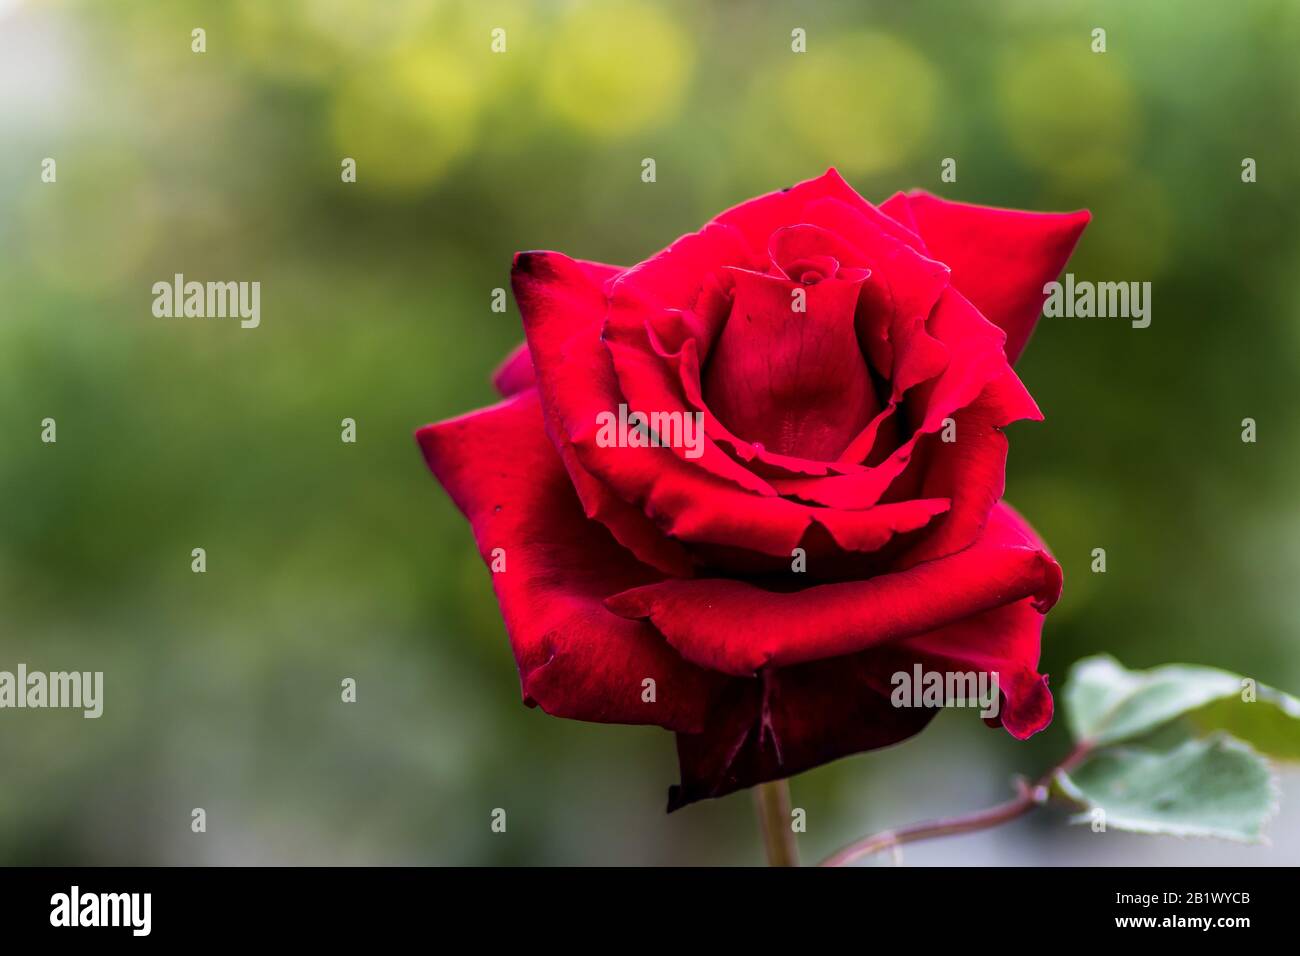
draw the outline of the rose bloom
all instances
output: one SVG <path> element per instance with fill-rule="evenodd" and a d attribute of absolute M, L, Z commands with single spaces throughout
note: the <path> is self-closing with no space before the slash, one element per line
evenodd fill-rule
<path fill-rule="evenodd" d="M 417 431 L 427 464 L 468 519 L 492 579 L 520 674 L 523 701 L 556 716 L 590 721 L 658 725 L 675 732 L 682 781 L 669 792 L 669 809 L 796 773 L 845 755 L 893 744 L 923 729 L 936 709 L 891 705 L 892 675 L 901 671 L 996 672 L 1001 692 L 996 723 L 1021 740 L 1046 727 L 1053 700 L 1038 666 L 1043 616 L 1061 594 L 1062 571 L 1032 528 L 1002 500 L 1010 423 L 1043 416 L 1012 368 L 1042 310 L 1045 284 L 1058 276 L 1089 219 L 1088 213 L 1040 214 L 953 203 L 922 192 L 899 194 L 873 207 L 832 170 L 819 178 L 745 202 L 631 269 L 573 259 L 556 252 L 519 252 L 511 276 L 527 339 L 494 376 L 504 402 Z M 623 405 L 632 413 L 703 422 L 703 443 L 611 441 L 602 426 Z"/>

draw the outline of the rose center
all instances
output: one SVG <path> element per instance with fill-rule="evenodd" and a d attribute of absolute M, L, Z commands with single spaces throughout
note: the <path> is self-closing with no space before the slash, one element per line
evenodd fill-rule
<path fill-rule="evenodd" d="M 730 314 L 711 352 L 703 377 L 704 397 L 711 411 L 736 435 L 778 453 L 818 460 L 834 460 L 880 409 L 872 377 L 857 340 L 854 319 L 862 278 L 837 278 L 838 262 L 828 261 L 790 263 L 784 274 L 800 279 L 729 269 L 736 282 Z"/>

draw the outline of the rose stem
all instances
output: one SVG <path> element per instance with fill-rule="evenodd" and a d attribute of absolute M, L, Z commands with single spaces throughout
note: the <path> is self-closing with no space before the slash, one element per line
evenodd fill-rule
<path fill-rule="evenodd" d="M 760 827 L 768 861 L 771 866 L 799 866 L 799 858 L 796 838 L 792 828 L 791 805 L 788 782 L 783 779 L 757 785 L 754 791 Z"/>
<path fill-rule="evenodd" d="M 860 858 L 911 842 L 983 830 L 1014 820 L 1047 802 L 1052 780 L 1058 772 L 1070 770 L 1079 764 L 1088 754 L 1090 747 L 1085 743 L 1077 746 L 1065 759 L 1045 773 L 1037 782 L 1031 785 L 1022 780 L 1017 781 L 1018 795 L 1013 799 L 993 807 L 963 815 L 918 823 L 894 830 L 887 830 L 871 835 L 842 848 L 818 865 L 827 867 L 842 866 Z"/>

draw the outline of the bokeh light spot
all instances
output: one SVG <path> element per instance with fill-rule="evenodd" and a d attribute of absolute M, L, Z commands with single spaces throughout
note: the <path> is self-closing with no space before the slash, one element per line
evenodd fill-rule
<path fill-rule="evenodd" d="M 689 37 L 660 10 L 641 3 L 612 3 L 577 7 L 568 14 L 553 37 L 541 81 L 544 101 L 551 112 L 568 124 L 594 136 L 614 138 L 639 131 L 674 115 L 693 66 L 694 53 Z"/>
<path fill-rule="evenodd" d="M 1124 70 L 1113 54 L 1095 54 L 1076 38 L 1050 41 L 1032 50 L 1018 50 L 1003 61 L 999 69 L 998 96 L 1000 111 L 1012 147 L 1025 162 L 1056 177 L 1067 179 L 1103 180 L 1117 177 L 1128 168 L 1137 122 L 1137 110 Z"/>
<path fill-rule="evenodd" d="M 462 57 L 448 49 L 423 47 L 405 50 L 378 66 L 364 70 L 345 83 L 335 103 L 332 124 L 335 143 L 341 155 L 354 157 L 358 163 L 358 184 L 403 189 L 421 187 L 436 181 L 453 161 L 465 154 L 473 145 L 479 101 L 478 86 Z"/>
<path fill-rule="evenodd" d="M 923 56 L 898 38 L 880 33 L 863 33 L 826 40 L 815 56 L 793 57 L 777 89 L 777 101 L 771 106 L 782 114 L 791 133 L 805 142 L 828 164 L 835 164 L 845 173 L 868 174 L 899 165 L 912 156 L 931 130 L 934 118 L 937 82 L 933 69 Z"/>

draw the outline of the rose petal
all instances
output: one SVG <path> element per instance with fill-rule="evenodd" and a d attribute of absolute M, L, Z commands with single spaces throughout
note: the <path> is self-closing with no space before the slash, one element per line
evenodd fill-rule
<path fill-rule="evenodd" d="M 534 386 L 536 382 L 532 359 L 525 341 L 509 353 L 493 373 L 492 382 L 502 396 L 507 397 Z M 625 271 L 623 267 L 585 260 L 571 260 L 579 271 L 593 284 L 603 289 L 610 282 Z"/>
<path fill-rule="evenodd" d="M 816 522 L 827 530 L 839 548 L 849 552 L 872 552 L 881 549 L 898 535 L 917 531 L 927 526 L 935 516 L 941 515 L 949 510 L 952 501 L 945 497 L 930 497 L 877 505 L 868 509 L 859 510 L 819 509 L 815 516 Z"/>
<path fill-rule="evenodd" d="M 557 423 L 557 413 L 547 396 L 556 394 L 556 378 L 572 379 L 579 395 L 586 392 L 583 372 L 566 361 L 565 351 L 569 341 L 595 342 L 607 300 L 591 263 L 583 263 L 555 253 L 527 252 L 517 254 L 511 278 L 538 376 L 548 430 L 587 515 L 604 523 L 621 545 L 629 549 L 641 561 L 675 577 L 691 574 L 692 560 L 681 545 L 663 536 L 642 510 L 621 497 L 584 467 L 569 437 Z M 541 375 L 542 368 L 558 370 L 557 374 Z"/>
<path fill-rule="evenodd" d="M 1021 600 L 928 633 L 856 654 L 761 672 L 756 678 L 736 678 L 719 693 L 707 726 L 702 732 L 681 734 L 676 739 L 682 783 L 669 789 L 669 811 L 698 800 L 718 797 L 760 783 L 787 777 L 848 755 L 893 745 L 919 732 L 939 711 L 935 707 L 893 707 L 894 673 L 913 674 L 916 663 L 927 673 L 997 673 L 1001 700 L 997 722 L 1021 740 L 1045 728 L 1052 720 L 1053 704 L 1046 677 L 1036 672 L 1043 615 L 1034 609 L 1031 600 Z"/>
<path fill-rule="evenodd" d="M 683 439 L 690 427 L 692 440 L 671 442 L 667 446 L 673 454 L 699 468 L 757 495 L 774 496 L 775 492 L 768 482 L 744 466 L 719 446 L 714 438 L 720 424 L 710 411 L 702 411 L 692 406 L 683 389 L 678 365 L 687 351 L 695 352 L 696 340 L 687 338 L 678 354 L 666 353 L 654 339 L 648 322 L 641 322 L 624 310 L 613 309 L 607 318 L 601 335 L 616 374 L 618 395 L 628 408 L 653 422 L 657 416 L 666 414 L 670 436 L 675 430 Z M 657 436 L 662 430 L 652 429 Z"/>
<path fill-rule="evenodd" d="M 730 228 L 711 225 L 672 244 L 668 249 L 627 271 L 612 285 L 600 335 L 611 356 L 618 381 L 619 402 L 640 415 L 675 415 L 682 430 L 695 415 L 682 391 L 678 374 L 664 358 L 665 350 L 674 346 L 680 351 L 689 345 L 706 354 L 727 313 L 712 305 L 717 279 L 727 264 L 746 260 L 747 253 L 738 234 Z M 692 464 L 757 495 L 776 496 L 770 485 L 716 445 L 706 434 L 701 444 L 669 444 L 670 451 Z M 616 412 L 617 403 L 605 411 Z"/>
<path fill-rule="evenodd" d="M 1007 333 L 1006 352 L 1009 361 L 1015 362 L 1029 339 L 1047 297 L 1042 287 L 1059 276 L 1091 217 L 1087 210 L 1069 213 L 1041 213 L 995 208 L 948 201 L 921 190 L 906 195 L 907 209 L 931 256 L 952 268 L 952 283 L 988 318 Z M 894 197 L 886 206 L 898 214 L 902 204 Z"/>
<path fill-rule="evenodd" d="M 952 357 L 942 376 L 917 386 L 907 397 L 913 430 L 909 438 L 882 462 L 860 473 L 817 478 L 773 479 L 770 484 L 783 495 L 835 508 L 858 509 L 874 506 L 909 467 L 916 447 L 924 437 L 940 431 L 948 418 L 977 399 L 992 381 L 1012 374 L 1001 349 L 1004 334 L 985 319 L 960 294 L 949 288 L 943 293 L 929 320 L 929 332 L 948 349 Z M 1018 398 L 1014 405 L 1004 410 L 1007 423 L 1025 417 L 1042 417 L 1022 386 L 1017 393 L 1007 390 L 1001 394 Z M 864 445 L 856 439 L 849 447 L 860 454 Z"/>
<path fill-rule="evenodd" d="M 718 797 L 763 782 L 788 777 L 847 755 L 892 745 L 920 731 L 937 713 L 931 708 L 896 708 L 871 686 L 871 673 L 878 665 L 865 654 L 763 672 L 758 678 L 732 679 L 717 700 L 706 728 L 698 733 L 679 733 L 676 742 L 682 783 L 669 789 L 669 812 L 699 800 Z"/>
<path fill-rule="evenodd" d="M 614 612 L 632 619 L 649 619 L 683 656 L 699 665 L 739 676 L 750 676 L 765 667 L 778 667 L 849 654 L 952 624 L 972 615 L 1031 597 L 1038 612 L 1045 613 L 1060 596 L 1061 569 L 1008 507 L 997 506 L 979 540 L 961 552 L 902 571 L 858 581 L 819 585 L 792 592 L 769 591 L 747 581 L 728 579 L 669 580 L 630 589 L 609 598 L 606 603 Z"/>
<path fill-rule="evenodd" d="M 590 260 L 574 259 L 573 261 L 584 274 L 607 293 L 614 280 L 627 271 L 626 267 L 607 264 Z"/>
<path fill-rule="evenodd" d="M 504 398 L 535 386 L 536 382 L 532 360 L 526 341 L 511 351 L 496 369 L 492 376 L 493 385 Z"/>
<path fill-rule="evenodd" d="M 919 226 L 909 204 L 907 194 L 898 191 L 879 205 L 880 210 L 909 231 L 914 237 L 910 243 L 918 252 L 927 253 L 927 248 L 921 235 Z"/>
<path fill-rule="evenodd" d="M 877 673 L 888 673 L 910 670 L 913 663 L 920 663 L 924 671 L 947 673 L 997 673 L 1001 699 L 998 716 L 991 721 L 1002 726 L 1017 739 L 1026 739 L 1050 725 L 1053 714 L 1053 703 L 1046 676 L 1037 673 L 1044 616 L 1027 599 L 1004 606 L 924 635 L 899 642 L 888 649 Z"/>
<path fill-rule="evenodd" d="M 649 625 L 628 621 L 606 611 L 601 599 L 613 591 L 658 579 L 659 575 L 632 558 L 599 523 L 586 519 L 556 452 L 546 437 L 537 392 L 528 391 L 466 416 L 420 429 L 416 435 L 430 468 L 471 523 L 483 560 L 491 567 L 496 549 L 502 549 L 506 569 L 493 574 L 493 584 L 519 669 L 524 701 L 557 716 L 602 722 L 656 724 L 680 731 L 703 728 L 719 678 L 678 658 Z M 643 701 L 644 679 L 656 681 L 655 701 Z"/>
<path fill-rule="evenodd" d="M 788 559 L 817 522 L 821 509 L 749 491 L 679 456 L 672 448 L 602 448 L 596 443 L 598 413 L 616 408 L 622 397 L 609 353 L 596 334 L 605 299 L 565 257 L 555 253 L 531 253 L 518 255 L 513 280 L 537 372 L 548 428 L 562 455 L 572 452 L 574 465 L 596 480 L 591 489 L 575 476 L 575 482 L 591 513 L 608 520 L 592 499 L 602 488 L 642 511 L 664 536 L 686 542 L 714 545 Z M 889 509 L 875 516 L 845 519 L 846 540 L 876 543 L 900 521 Z M 625 519 L 636 535 L 620 524 L 609 524 L 621 542 L 648 561 L 641 530 L 630 516 Z M 935 513 L 926 505 L 921 505 L 924 521 Z"/>
<path fill-rule="evenodd" d="M 863 470 L 863 466 L 849 462 L 821 461 L 795 456 L 783 455 L 739 438 L 716 418 L 703 400 L 699 358 L 695 342 L 688 339 L 677 353 L 668 353 L 659 343 L 654 343 L 655 350 L 671 370 L 675 370 L 682 394 L 688 407 L 704 416 L 706 434 L 718 445 L 761 478 L 789 477 L 855 473 Z"/>
<path fill-rule="evenodd" d="M 854 319 L 861 282 L 829 278 L 807 287 L 780 277 L 735 270 L 735 298 L 732 313 L 717 342 L 704 379 L 704 400 L 713 413 L 735 434 L 780 454 L 816 460 L 833 460 L 879 411 L 871 376 L 857 343 Z M 802 295 L 803 311 L 793 311 L 792 292 Z"/>
<path fill-rule="evenodd" d="M 768 246 L 768 238 L 779 228 L 793 224 L 806 223 L 824 224 L 808 216 L 808 207 L 819 200 L 835 200 L 857 211 L 874 231 L 896 238 L 910 245 L 919 246 L 919 239 L 905 227 L 876 208 L 853 189 L 832 167 L 821 176 L 782 190 L 754 198 L 729 209 L 715 218 L 714 222 L 736 228 L 744 236 L 757 259 L 762 258 Z M 841 231 L 841 237 L 853 243 L 859 237 Z"/>
<path fill-rule="evenodd" d="M 952 442 L 944 441 L 943 433 L 926 436 L 918 448 L 918 467 L 922 477 L 918 495 L 948 497 L 953 505 L 938 526 L 899 560 L 900 570 L 962 550 L 979 537 L 991 511 L 1004 493 L 1008 443 L 1002 429 L 1021 419 L 1042 420 L 1043 416 L 1014 372 L 1007 368 L 973 403 L 953 414 Z"/>

